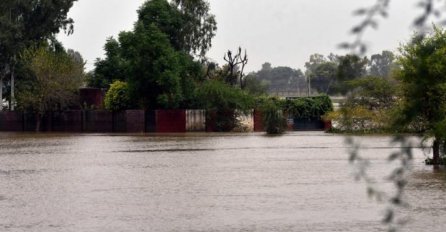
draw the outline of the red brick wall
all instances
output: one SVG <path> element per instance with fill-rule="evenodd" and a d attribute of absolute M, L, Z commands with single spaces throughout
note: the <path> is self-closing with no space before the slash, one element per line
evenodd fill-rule
<path fill-rule="evenodd" d="M 161 133 L 182 133 L 186 132 L 186 111 L 184 110 L 157 110 L 156 113 L 156 132 Z"/>
<path fill-rule="evenodd" d="M 326 120 L 322 121 L 324 122 L 324 130 L 327 131 L 331 130 L 332 128 L 332 121 L 330 120 Z"/>
<path fill-rule="evenodd" d="M 206 132 L 215 132 L 216 130 L 216 114 L 218 114 L 214 111 L 210 112 L 207 112 L 206 121 Z"/>
<path fill-rule="evenodd" d="M 260 110 L 254 110 L 254 132 L 263 132 L 265 131 L 263 122 L 262 113 Z"/>

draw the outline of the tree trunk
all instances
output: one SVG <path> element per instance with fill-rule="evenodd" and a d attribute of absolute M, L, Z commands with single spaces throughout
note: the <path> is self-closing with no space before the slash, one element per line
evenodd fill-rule
<path fill-rule="evenodd" d="M 440 140 L 436 138 L 435 137 L 433 144 L 433 165 L 437 166 L 438 165 L 440 164 Z"/>
<path fill-rule="evenodd" d="M 36 114 L 36 127 L 35 131 L 38 132 L 40 131 L 41 124 L 42 118 L 41 114 L 37 113 L 39 114 Z"/>
<path fill-rule="evenodd" d="M 15 110 L 15 90 L 14 92 L 15 86 L 14 88 L 15 84 L 15 80 L 14 69 L 14 65 L 11 70 L 11 95 L 10 106 L 10 110 L 13 111 Z"/>
<path fill-rule="evenodd" d="M 4 110 L 3 109 L 3 81 L 1 77 L 0 79 L 0 111 Z"/>

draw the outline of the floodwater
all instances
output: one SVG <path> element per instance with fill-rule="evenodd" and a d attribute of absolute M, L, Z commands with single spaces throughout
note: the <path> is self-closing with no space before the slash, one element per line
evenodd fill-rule
<path fill-rule="evenodd" d="M 368 198 L 364 183 L 355 181 L 343 137 L 338 135 L 328 135 L 321 132 L 297 132 L 278 137 L 268 137 L 261 134 L 226 134 L 116 135 L 10 134 L 6 133 L 0 134 L 0 231 L 76 231 L 99 232 L 108 231 L 286 231 L 382 231 L 387 228 L 381 222 L 386 206 Z M 409 220 L 402 231 L 443 231 L 446 220 L 446 176 L 444 171 L 436 172 L 423 164 L 424 154 L 420 149 L 415 149 L 415 159 L 406 194 L 410 205 L 398 214 Z M 370 159 L 372 164 L 370 175 L 378 180 L 378 186 L 387 189 L 391 186 L 383 179 L 394 167 L 387 162 L 387 156 L 398 148 L 397 144 L 390 144 L 391 137 L 360 137 L 360 141 L 364 149 L 363 154 Z"/>

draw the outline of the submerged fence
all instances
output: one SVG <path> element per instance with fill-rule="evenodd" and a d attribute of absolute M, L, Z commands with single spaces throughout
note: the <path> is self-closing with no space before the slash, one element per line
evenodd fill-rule
<path fill-rule="evenodd" d="M 136 110 L 130 110 L 119 112 L 111 112 L 103 110 L 71 110 L 60 112 L 52 112 L 45 115 L 41 120 L 40 131 L 52 132 L 91 133 L 142 133 L 146 132 L 167 133 L 202 132 L 206 131 L 211 132 L 215 131 L 215 115 L 211 114 L 209 116 L 205 110 L 156 110 L 152 111 Z M 37 118 L 35 114 L 18 112 L 0 112 L 0 131 L 17 132 L 36 131 Z M 239 117 L 242 124 L 238 131 L 253 132 L 260 132 L 264 131 L 263 122 L 261 112 L 257 111 Z M 307 120 L 295 119 L 289 119 L 289 130 L 322 130 L 327 129 L 327 125 L 320 120 L 316 119 Z"/>
<path fill-rule="evenodd" d="M 112 112 L 101 110 L 70 110 L 72 111 L 54 112 L 48 113 L 42 118 L 41 122 L 40 131 L 65 132 L 72 132 L 79 133 L 83 132 L 96 133 L 107 133 L 111 132 L 132 133 L 154 132 L 163 133 L 171 133 L 194 132 L 206 131 L 206 110 L 157 110 L 153 111 L 135 110 L 130 110 L 119 112 Z M 25 131 L 36 131 L 37 118 L 35 114 L 19 112 L 0 112 L 0 131 L 18 132 Z"/>

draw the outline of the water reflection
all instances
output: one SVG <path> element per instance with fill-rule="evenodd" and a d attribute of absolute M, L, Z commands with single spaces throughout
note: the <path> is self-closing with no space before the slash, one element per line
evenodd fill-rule
<path fill-rule="evenodd" d="M 124 136 L 120 135 L 0 134 L 0 231 L 336 231 L 382 231 L 384 227 L 380 223 L 383 207 L 368 199 L 364 185 L 353 181 L 343 137 L 316 132 L 312 133 L 294 133 L 279 137 L 267 137 L 260 134 L 185 134 Z M 422 164 L 425 155 L 417 149 L 414 170 L 408 190 L 408 197 L 412 207 L 403 213 L 411 215 L 412 219 L 408 226 L 413 231 L 442 231 L 442 225 L 446 223 L 445 208 L 446 178 L 444 172 L 434 172 Z M 366 148 L 363 153 L 373 161 L 372 175 L 380 179 L 389 173 L 391 168 L 386 159 L 388 154 L 398 148 L 389 145 L 390 137 L 361 137 L 361 143 Z"/>

